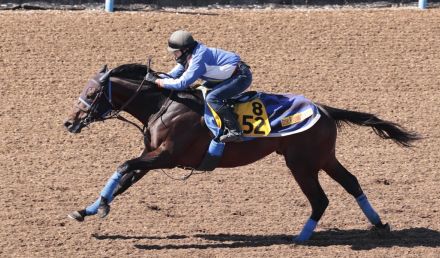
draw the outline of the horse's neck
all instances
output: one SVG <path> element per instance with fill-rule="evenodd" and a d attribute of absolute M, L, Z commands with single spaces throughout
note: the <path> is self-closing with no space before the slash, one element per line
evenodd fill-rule
<path fill-rule="evenodd" d="M 165 102 L 167 98 L 168 91 L 156 90 L 158 91 L 141 89 L 137 94 L 136 92 L 140 84 L 136 82 L 123 80 L 116 78 L 111 81 L 113 81 L 113 89 L 114 87 L 113 95 L 115 98 L 115 108 L 117 109 L 123 107 L 136 93 L 136 97 L 130 101 L 123 111 L 127 112 L 137 119 L 145 125 L 147 125 L 149 118 L 158 112 L 161 108 Z"/>

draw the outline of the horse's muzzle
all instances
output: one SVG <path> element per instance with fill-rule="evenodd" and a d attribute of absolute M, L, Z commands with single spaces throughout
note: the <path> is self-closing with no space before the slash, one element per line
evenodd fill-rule
<path fill-rule="evenodd" d="M 76 123 L 69 120 L 66 120 L 63 125 L 70 133 L 80 133 L 83 126 L 82 127 L 80 122 L 76 122 Z"/>

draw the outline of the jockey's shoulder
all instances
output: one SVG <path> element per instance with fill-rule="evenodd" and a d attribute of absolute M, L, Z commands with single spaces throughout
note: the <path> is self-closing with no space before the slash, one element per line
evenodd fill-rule
<path fill-rule="evenodd" d="M 209 51 L 209 48 L 205 45 L 202 43 L 198 43 L 196 47 L 194 48 L 193 55 L 198 55 L 203 54 Z"/>

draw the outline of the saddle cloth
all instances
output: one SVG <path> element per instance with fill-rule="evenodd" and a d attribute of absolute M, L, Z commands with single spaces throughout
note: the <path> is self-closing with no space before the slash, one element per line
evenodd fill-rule
<path fill-rule="evenodd" d="M 228 104 L 232 104 L 242 130 L 244 134 L 242 140 L 247 141 L 262 137 L 281 137 L 302 132 L 310 128 L 319 120 L 320 116 L 319 110 L 315 104 L 301 95 L 285 94 L 270 94 L 252 91 L 243 93 L 231 100 Z M 207 126 L 214 136 L 201 163 L 195 169 L 201 171 L 213 171 L 219 163 L 222 157 L 225 146 L 225 143 L 219 141 L 219 137 L 223 134 L 224 127 L 219 117 L 213 109 L 206 103 L 204 113 L 204 119 Z M 207 88 L 199 87 L 206 100 Z"/>
<path fill-rule="evenodd" d="M 316 105 L 311 101 L 301 95 L 285 94 L 271 94 L 260 92 L 251 91 L 242 94 L 231 100 L 235 112 L 244 135 L 243 140 L 250 140 L 261 137 L 281 137 L 302 132 L 312 127 L 320 119 L 320 114 Z M 204 119 L 207 126 L 216 138 L 222 135 L 224 129 L 222 125 L 221 120 L 214 110 L 207 105 L 205 105 Z"/>

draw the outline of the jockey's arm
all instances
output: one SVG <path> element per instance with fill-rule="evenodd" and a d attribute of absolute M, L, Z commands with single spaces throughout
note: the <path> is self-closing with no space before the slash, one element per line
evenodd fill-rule
<path fill-rule="evenodd" d="M 183 65 L 178 63 L 177 64 L 168 74 L 169 76 L 170 74 L 171 78 L 178 78 L 185 72 L 185 69 Z M 164 76 L 162 77 L 160 78 L 170 78 L 170 77 L 166 76 Z"/>
<path fill-rule="evenodd" d="M 161 79 L 170 78 L 177 78 L 181 76 L 184 72 L 185 71 L 184 66 L 178 63 L 177 64 L 172 70 L 167 73 L 167 75 L 163 74 L 160 74 L 159 77 L 161 77 L 154 82 L 158 85 L 158 86 L 163 87 L 163 84 Z M 170 76 L 167 76 L 168 75 Z"/>
<path fill-rule="evenodd" d="M 203 55 L 196 55 L 192 57 L 187 70 L 183 72 L 183 73 L 180 77 L 175 79 L 173 78 L 165 78 L 156 80 L 156 84 L 161 87 L 173 90 L 184 90 L 186 89 L 206 72 L 206 68 L 203 59 Z"/>

